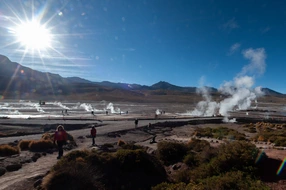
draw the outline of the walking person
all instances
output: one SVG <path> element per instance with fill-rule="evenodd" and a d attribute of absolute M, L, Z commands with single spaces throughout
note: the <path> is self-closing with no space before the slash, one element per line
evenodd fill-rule
<path fill-rule="evenodd" d="M 92 139 L 92 146 L 96 145 L 95 144 L 96 133 L 97 133 L 96 129 L 93 125 L 92 128 L 90 132 Z"/>
<path fill-rule="evenodd" d="M 134 124 L 135 122 L 135 128 L 139 127 L 138 126 L 138 119 L 136 117 Z"/>
<path fill-rule="evenodd" d="M 57 143 L 58 149 L 58 155 L 57 159 L 60 159 L 63 155 L 63 145 L 66 144 L 67 138 L 67 134 L 62 125 L 59 125 L 56 130 L 55 134 L 54 135 L 54 144 Z"/>

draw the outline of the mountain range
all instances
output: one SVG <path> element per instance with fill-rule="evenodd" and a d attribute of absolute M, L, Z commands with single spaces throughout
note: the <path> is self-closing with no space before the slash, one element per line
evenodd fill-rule
<path fill-rule="evenodd" d="M 103 100 L 122 101 L 151 102 L 189 102 L 198 101 L 201 96 L 196 93 L 198 89 L 197 87 L 182 87 L 174 85 L 164 81 L 161 81 L 150 86 L 137 84 L 117 83 L 106 81 L 98 82 L 94 82 L 77 77 L 63 77 L 58 74 L 34 70 L 15 62 L 11 62 L 6 56 L 0 54 L 0 99 L 31 99 L 54 100 L 90 100 L 99 101 Z M 285 97 L 286 95 L 267 88 L 262 89 L 266 96 Z M 216 88 L 210 87 L 206 87 L 210 93 L 214 98 L 218 98 L 220 94 Z"/>

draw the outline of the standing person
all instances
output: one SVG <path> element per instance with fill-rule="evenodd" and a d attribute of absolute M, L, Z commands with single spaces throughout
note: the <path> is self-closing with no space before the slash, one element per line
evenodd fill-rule
<path fill-rule="evenodd" d="M 90 132 L 92 139 L 92 146 L 96 145 L 95 144 L 95 140 L 97 131 L 96 130 L 94 126 L 93 126 Z"/>
<path fill-rule="evenodd" d="M 138 127 L 138 119 L 136 117 L 134 124 L 135 122 L 135 128 Z"/>
<path fill-rule="evenodd" d="M 67 139 L 67 134 L 62 125 L 59 125 L 57 128 L 57 129 L 54 135 L 54 145 L 56 141 L 58 148 L 58 155 L 57 159 L 60 159 L 63 155 L 63 145 L 66 143 Z"/>

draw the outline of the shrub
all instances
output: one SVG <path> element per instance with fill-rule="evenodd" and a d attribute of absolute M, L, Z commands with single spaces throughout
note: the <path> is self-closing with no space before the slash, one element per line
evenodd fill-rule
<path fill-rule="evenodd" d="M 170 165 L 180 161 L 183 159 L 187 152 L 187 147 L 186 145 L 181 143 L 177 143 L 171 142 L 162 141 L 158 143 L 156 153 L 158 158 L 166 165 Z"/>
<path fill-rule="evenodd" d="M 133 150 L 121 149 L 114 153 L 106 152 L 105 153 L 86 151 L 74 151 L 64 156 L 53 168 L 48 177 L 44 179 L 44 185 L 45 189 L 50 189 L 57 188 L 56 184 L 61 183 L 60 179 L 62 179 L 64 184 L 68 183 L 68 181 L 74 181 L 71 183 L 78 181 L 81 185 L 82 176 L 87 176 L 86 183 L 90 186 L 83 186 L 77 189 L 92 189 L 90 188 L 99 189 L 103 186 L 107 189 L 149 189 L 153 186 L 166 180 L 166 174 L 164 169 L 160 162 L 155 157 L 148 154 L 142 149 Z M 80 187 L 76 183 L 73 187 Z M 67 189 L 71 186 L 67 185 L 68 186 L 62 189 Z M 96 184 L 90 182 L 96 182 Z M 59 185 L 60 187 L 64 186 Z"/>
<path fill-rule="evenodd" d="M 13 147 L 9 145 L 0 145 L 0 156 L 9 156 L 17 154 L 19 154 L 19 152 L 18 148 Z"/>
<path fill-rule="evenodd" d="M 237 141 L 230 143 L 221 145 L 218 152 L 218 156 L 216 157 L 217 161 L 219 164 L 219 170 L 222 171 L 226 171 L 224 172 L 231 171 L 229 170 L 235 171 L 239 170 L 247 172 L 252 172 L 253 168 L 255 164 L 255 161 L 258 155 L 259 151 L 259 149 L 254 145 L 250 143 L 242 141 Z"/>
<path fill-rule="evenodd" d="M 41 138 L 45 140 L 49 140 L 53 141 L 53 135 L 52 135 L 49 133 L 44 133 Z"/>
<path fill-rule="evenodd" d="M 70 167 L 71 163 L 75 162 L 80 158 L 85 160 L 90 154 L 90 152 L 86 150 L 76 150 L 71 152 L 70 152 L 67 154 L 61 159 L 53 166 L 52 171 L 56 171 L 62 169 L 60 168 Z"/>
<path fill-rule="evenodd" d="M 47 176 L 43 178 L 42 187 L 45 190 L 54 190 L 73 189 L 100 189 L 98 190 L 104 189 L 102 184 L 96 179 L 98 179 L 98 175 L 90 168 L 90 166 L 83 162 L 76 162 L 71 165 L 70 163 L 69 167 L 63 167 L 56 171 L 54 171 L 50 172 Z"/>
<path fill-rule="evenodd" d="M 122 146 L 128 143 L 126 143 L 126 142 L 120 139 L 119 139 L 117 143 L 118 146 Z"/>
<path fill-rule="evenodd" d="M 29 145 L 29 150 L 32 151 L 36 152 L 41 151 L 45 151 L 54 147 L 54 145 L 52 141 L 48 140 L 33 140 L 35 141 L 31 141 Z"/>
<path fill-rule="evenodd" d="M 181 182 L 182 183 L 176 183 L 176 184 L 164 182 L 160 184 L 159 184 L 154 187 L 152 187 L 152 190 L 190 190 L 186 188 L 187 186 L 186 184 Z"/>
<path fill-rule="evenodd" d="M 204 140 L 194 139 L 194 138 L 190 140 L 187 144 L 188 151 L 189 150 L 193 150 L 197 152 L 199 152 L 205 149 L 206 147 L 210 147 L 210 143 L 208 141 Z"/>
<path fill-rule="evenodd" d="M 134 150 L 139 149 L 144 149 L 144 147 L 141 147 L 143 146 L 128 143 L 127 144 L 123 144 L 121 147 L 124 149 Z"/>
<path fill-rule="evenodd" d="M 29 148 L 29 144 L 33 141 L 31 140 L 21 140 L 18 144 L 18 148 L 21 150 L 28 150 Z"/>
<path fill-rule="evenodd" d="M 204 179 L 201 180 L 202 185 L 203 183 L 204 189 L 239 189 L 237 190 L 252 189 L 254 190 L 259 189 L 264 190 L 269 189 L 269 188 L 258 180 L 251 178 L 252 177 L 246 174 L 248 173 L 244 173 L 240 171 L 231 171 L 233 172 L 228 172 L 224 174 L 218 176 L 214 176 Z"/>
<path fill-rule="evenodd" d="M 199 162 L 199 158 L 198 157 L 195 153 L 191 152 L 189 153 L 184 157 L 183 161 L 186 165 L 191 166 L 197 166 Z"/>
<path fill-rule="evenodd" d="M 234 140 L 245 140 L 245 135 L 235 130 L 227 128 L 228 127 L 222 127 L 212 128 L 208 127 L 206 128 L 197 128 L 195 132 L 196 136 L 204 137 L 208 137 L 213 138 L 222 139 L 227 137 Z"/>

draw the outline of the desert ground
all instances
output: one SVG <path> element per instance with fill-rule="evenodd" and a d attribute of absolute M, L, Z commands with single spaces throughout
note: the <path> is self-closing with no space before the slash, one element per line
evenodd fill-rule
<path fill-rule="evenodd" d="M 264 121 L 276 123 L 286 123 L 284 109 L 284 105 L 276 104 L 265 104 L 254 110 L 248 110 L 232 112 L 229 119 L 236 118 L 230 122 L 223 122 L 224 118 L 220 116 L 204 117 L 196 117 L 183 113 L 193 108 L 187 105 L 173 104 L 148 105 L 138 103 L 131 106 L 120 104 L 124 111 L 109 111 L 109 113 L 99 111 L 92 115 L 90 111 L 82 112 L 73 112 L 69 110 L 69 114 L 61 115 L 63 108 L 56 109 L 57 117 L 50 116 L 47 112 L 40 114 L 37 112 L 26 111 L 29 116 L 25 118 L 21 117 L 6 116 L 1 117 L 0 122 L 0 144 L 18 143 L 21 140 L 36 139 L 40 139 L 44 132 L 48 132 L 53 133 L 58 125 L 63 125 L 69 134 L 73 136 L 78 146 L 74 149 L 100 149 L 103 144 L 115 144 L 120 140 L 133 143 L 147 147 L 150 153 L 155 151 L 157 142 L 164 140 L 168 141 L 187 142 L 194 137 L 193 133 L 196 128 L 212 127 L 221 126 L 233 129 L 245 134 L 247 138 L 251 138 L 254 134 L 247 132 L 243 129 L 243 125 L 249 123 L 254 123 L 258 121 Z M 44 176 L 57 161 L 57 152 L 53 152 L 42 156 L 34 162 L 28 163 L 24 162 L 19 170 L 11 172 L 7 172 L 0 177 L 0 189 L 13 189 L 17 190 L 28 189 L 34 189 L 34 185 L 37 180 Z M 268 156 L 282 162 L 286 156 L 286 150 L 282 147 L 275 149 L 272 143 L 266 143 L 252 142 L 258 147 L 264 151 Z M 35 154 L 27 151 L 21 151 L 19 155 L 7 157 L 0 157 L 0 166 L 10 163 L 17 162 Z M 91 126 L 95 126 L 97 130 L 96 146 L 91 146 L 91 139 L 89 136 Z M 277 182 L 268 184 L 273 189 L 281 189 L 286 188 L 285 180 L 282 179 Z M 215 147 L 224 142 L 223 140 L 208 138 L 203 138 L 211 143 Z M 135 118 L 139 119 L 139 123 L 136 128 L 134 122 Z M 65 154 L 73 150 L 65 150 Z M 154 139 L 156 143 L 149 143 Z M 148 128 L 149 122 L 152 127 Z"/>

